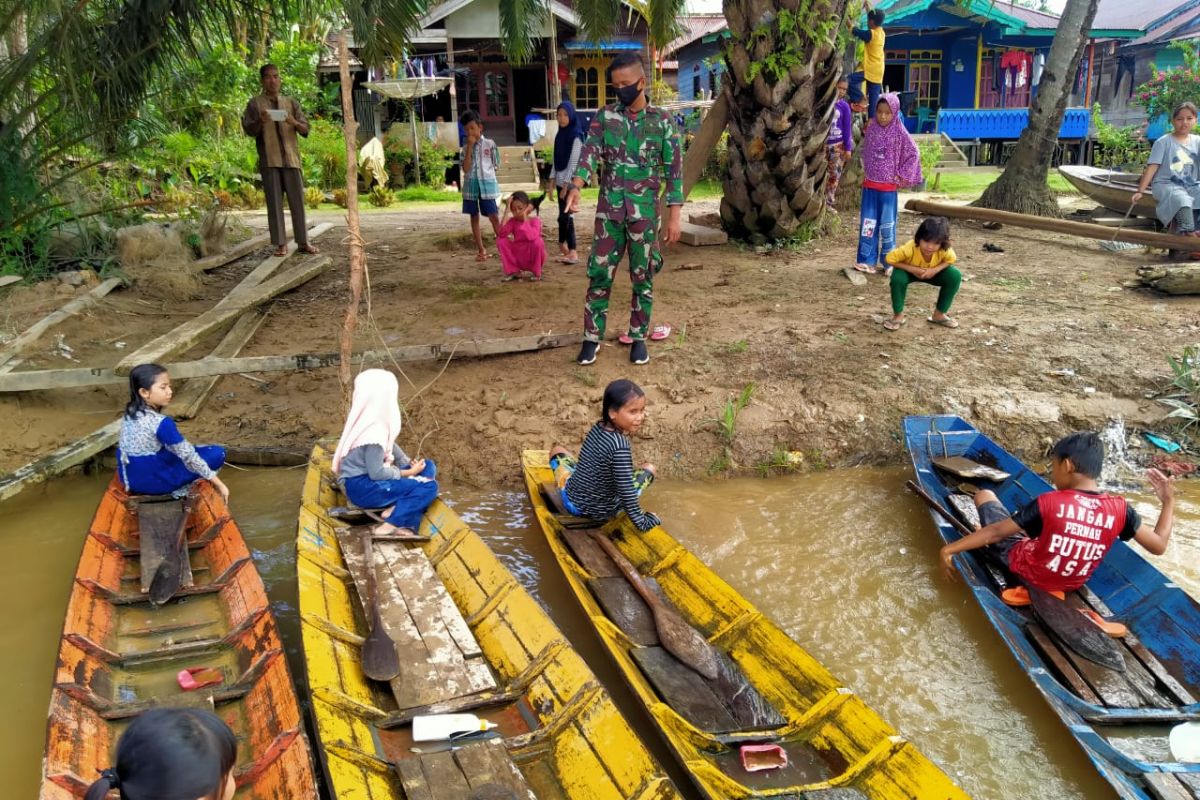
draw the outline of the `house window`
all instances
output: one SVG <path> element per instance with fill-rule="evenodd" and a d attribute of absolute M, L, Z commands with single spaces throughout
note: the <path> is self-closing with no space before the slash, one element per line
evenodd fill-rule
<path fill-rule="evenodd" d="M 478 75 L 472 71 L 456 73 L 456 94 L 459 117 L 468 110 L 478 112 L 479 108 L 478 86 Z"/>
<path fill-rule="evenodd" d="M 913 50 L 909 55 L 908 90 L 916 92 L 916 106 L 936 110 L 940 105 L 942 69 L 942 51 L 919 51 Z"/>
<path fill-rule="evenodd" d="M 576 70 L 575 77 L 575 105 L 579 108 L 593 109 L 598 108 L 598 95 L 599 85 L 597 68 L 593 67 L 586 68 L 581 67 Z"/>
<path fill-rule="evenodd" d="M 484 82 L 486 102 L 486 111 L 485 116 L 491 118 L 503 118 L 511 116 L 510 108 L 509 77 L 506 72 L 487 72 L 484 76 Z"/>
<path fill-rule="evenodd" d="M 692 93 L 693 99 L 701 99 L 701 82 L 700 67 L 697 63 L 693 68 L 693 74 L 692 81 L 693 89 Z"/>
<path fill-rule="evenodd" d="M 980 67 L 979 108 L 1025 108 L 1029 106 L 1031 93 L 1031 66 L 1023 68 L 1019 66 L 1005 68 L 1002 64 L 1007 56 L 1019 52 L 1028 55 L 1028 64 L 1032 64 L 1033 52 L 1005 49 L 985 49 L 982 54 L 982 61 Z"/>

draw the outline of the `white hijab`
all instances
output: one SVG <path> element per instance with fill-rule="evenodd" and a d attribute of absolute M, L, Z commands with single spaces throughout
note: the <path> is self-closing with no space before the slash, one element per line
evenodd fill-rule
<path fill-rule="evenodd" d="M 342 460 L 353 448 L 370 444 L 380 445 L 384 450 L 386 462 L 390 462 L 392 447 L 401 431 L 402 424 L 401 413 L 398 401 L 398 381 L 392 373 L 381 369 L 370 369 L 362 372 L 356 377 L 351 407 L 333 457 L 333 472 L 338 474 Z"/>

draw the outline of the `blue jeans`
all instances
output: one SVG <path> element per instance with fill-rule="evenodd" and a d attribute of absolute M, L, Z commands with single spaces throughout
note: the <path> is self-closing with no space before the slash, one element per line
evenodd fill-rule
<path fill-rule="evenodd" d="M 867 89 L 868 111 L 868 118 L 873 120 L 875 117 L 876 110 L 882 91 L 882 87 L 880 83 L 873 83 L 869 81 L 865 81 Z"/>
<path fill-rule="evenodd" d="M 366 475 L 355 476 L 344 480 L 344 489 L 348 499 L 361 508 L 383 508 L 394 506 L 393 510 L 386 518 L 391 525 L 417 530 L 425 510 L 438 497 L 438 485 L 436 481 L 436 466 L 432 460 L 427 460 L 425 468 L 419 476 L 429 480 L 418 480 L 418 476 L 397 479 L 377 481 Z"/>
<path fill-rule="evenodd" d="M 895 232 L 897 217 L 897 192 L 862 188 L 860 235 L 856 262 L 870 266 L 882 263 L 887 254 L 895 247 Z"/>

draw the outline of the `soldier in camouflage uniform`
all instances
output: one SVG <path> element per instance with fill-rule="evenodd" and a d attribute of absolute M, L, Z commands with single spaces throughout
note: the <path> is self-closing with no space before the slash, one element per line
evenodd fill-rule
<path fill-rule="evenodd" d="M 658 246 L 659 228 L 658 200 L 664 179 L 669 210 L 664 239 L 668 245 L 679 240 L 681 207 L 683 202 L 680 137 L 667 111 L 650 106 L 645 94 L 646 78 L 640 55 L 620 54 L 609 66 L 606 77 L 616 90 L 619 102 L 601 110 L 593 120 L 569 194 L 568 207 L 573 211 L 579 210 L 579 190 L 591 178 L 600 160 L 605 166 L 595 220 L 594 238 L 587 271 L 590 282 L 585 301 L 584 342 L 577 360 L 579 364 L 592 364 L 605 331 L 606 318 L 615 272 L 627 248 L 633 291 L 628 335 L 633 341 L 629 360 L 636 365 L 649 361 L 646 342 L 651 320 L 653 279 L 664 263 Z"/>

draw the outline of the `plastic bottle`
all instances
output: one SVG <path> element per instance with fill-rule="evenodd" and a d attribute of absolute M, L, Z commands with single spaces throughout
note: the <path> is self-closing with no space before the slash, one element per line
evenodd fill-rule
<path fill-rule="evenodd" d="M 426 741 L 445 740 L 454 735 L 479 732 L 497 728 L 497 724 L 468 713 L 446 714 L 419 716 L 413 717 L 413 740 L 417 742 Z"/>

